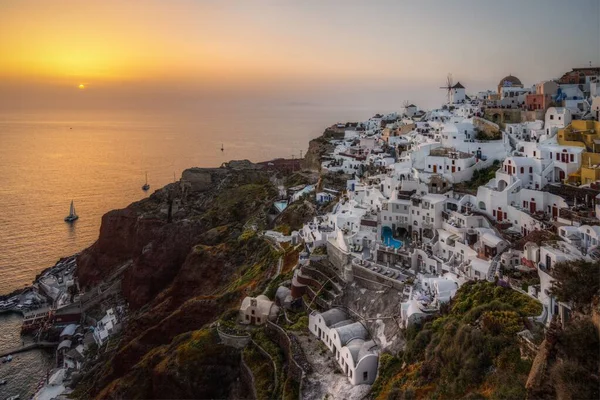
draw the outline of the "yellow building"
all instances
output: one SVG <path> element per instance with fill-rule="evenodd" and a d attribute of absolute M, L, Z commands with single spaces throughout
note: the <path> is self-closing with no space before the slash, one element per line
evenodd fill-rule
<path fill-rule="evenodd" d="M 558 131 L 557 140 L 560 145 L 583 147 L 587 150 L 582 153 L 582 161 L 581 168 L 575 173 L 569 175 L 568 181 L 572 183 L 587 184 L 600 180 L 600 122 L 589 120 L 574 120 L 565 128 Z"/>

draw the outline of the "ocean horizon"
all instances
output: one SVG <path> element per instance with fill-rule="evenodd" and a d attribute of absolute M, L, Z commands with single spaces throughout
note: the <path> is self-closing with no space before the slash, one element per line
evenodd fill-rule
<path fill-rule="evenodd" d="M 389 112 L 393 110 L 364 106 L 327 106 L 314 102 L 289 102 L 270 104 L 233 104 L 172 111 L 129 110 L 17 112 L 0 114 L 0 203 L 3 207 L 0 219 L 0 294 L 5 294 L 30 284 L 39 272 L 53 265 L 60 258 L 74 254 L 86 248 L 97 239 L 102 215 L 111 210 L 121 208 L 150 195 L 155 190 L 179 178 L 183 170 L 193 167 L 217 167 L 229 160 L 246 159 L 255 162 L 279 158 L 299 157 L 304 154 L 311 139 L 320 135 L 326 127 L 338 122 L 363 120 L 378 112 Z M 72 199 L 80 218 L 71 225 L 62 221 L 68 213 Z M 151 189 L 147 192 L 141 190 L 146 172 Z"/>

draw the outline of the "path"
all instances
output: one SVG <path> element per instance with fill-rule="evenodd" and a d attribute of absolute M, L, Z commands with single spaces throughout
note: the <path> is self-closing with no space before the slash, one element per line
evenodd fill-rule
<path fill-rule="evenodd" d="M 5 356 L 12 355 L 24 352 L 38 348 L 48 348 L 57 346 L 60 343 L 56 342 L 50 342 L 42 341 L 40 342 L 32 343 L 24 346 L 0 353 L 0 358 Z"/>

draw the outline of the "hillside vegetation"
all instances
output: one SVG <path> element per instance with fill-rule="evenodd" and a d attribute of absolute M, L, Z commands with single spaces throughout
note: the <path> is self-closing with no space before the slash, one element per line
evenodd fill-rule
<path fill-rule="evenodd" d="M 407 346 L 404 352 L 397 355 L 383 354 L 380 360 L 379 376 L 373 387 L 372 396 L 378 399 L 441 398 L 525 398 L 525 382 L 532 362 L 521 359 L 516 333 L 527 328 L 530 323 L 526 317 L 540 315 L 541 305 L 528 297 L 490 282 L 468 282 L 461 287 L 452 301 L 439 315 L 419 326 L 413 326 L 406 331 Z"/>

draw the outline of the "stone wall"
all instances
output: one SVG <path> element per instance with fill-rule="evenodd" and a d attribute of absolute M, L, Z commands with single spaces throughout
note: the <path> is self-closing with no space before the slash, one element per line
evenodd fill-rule
<path fill-rule="evenodd" d="M 355 264 L 353 264 L 353 273 L 355 278 L 360 281 L 361 286 L 371 290 L 380 290 L 384 287 L 392 287 L 399 290 L 404 290 L 404 284 L 397 280 L 385 277 L 379 274 Z"/>
<path fill-rule="evenodd" d="M 249 335 L 243 336 L 239 336 L 228 334 L 224 332 L 217 328 L 217 332 L 223 344 L 227 346 L 233 347 L 238 349 L 242 349 L 251 342 L 251 338 Z"/>
<path fill-rule="evenodd" d="M 250 369 L 246 363 L 244 358 L 243 351 L 241 353 L 241 359 L 240 378 L 242 382 L 246 387 L 250 387 L 252 390 L 252 399 L 257 399 L 256 387 L 254 377 Z"/>
<path fill-rule="evenodd" d="M 338 248 L 328 241 L 327 244 L 327 249 L 328 259 L 331 264 L 335 267 L 336 274 L 343 275 L 344 268 L 350 261 L 350 254 L 342 251 Z"/>
<path fill-rule="evenodd" d="M 278 378 L 279 376 L 279 372 L 277 368 L 277 365 L 270 354 L 258 344 L 253 340 L 251 340 L 251 344 L 257 348 L 261 353 L 271 361 L 274 373 L 274 388 L 273 392 L 276 394 L 279 388 L 279 382 Z"/>
<path fill-rule="evenodd" d="M 307 360 L 297 339 L 291 334 L 286 333 L 286 331 L 269 320 L 265 326 L 265 331 L 268 337 L 277 344 L 282 350 L 288 366 L 288 373 L 294 380 L 300 384 L 300 394 L 299 398 L 302 399 L 302 388 L 306 374 L 310 372 L 311 367 Z"/>
<path fill-rule="evenodd" d="M 545 119 L 545 110 L 539 109 L 541 110 L 525 111 L 521 111 L 521 121 L 528 121 L 532 122 L 537 120 L 541 120 L 544 121 Z"/>
<path fill-rule="evenodd" d="M 490 121 L 478 117 L 474 117 L 473 120 L 473 125 L 483 131 L 489 136 L 492 136 L 500 131 L 500 129 L 498 125 Z"/>

